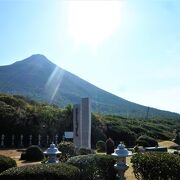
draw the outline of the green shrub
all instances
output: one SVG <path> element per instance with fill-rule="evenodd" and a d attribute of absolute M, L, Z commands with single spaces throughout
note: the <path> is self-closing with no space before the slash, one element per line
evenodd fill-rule
<path fill-rule="evenodd" d="M 114 151 L 114 141 L 110 138 L 109 137 L 106 141 L 106 154 L 112 154 Z"/>
<path fill-rule="evenodd" d="M 136 144 L 140 145 L 138 146 L 149 147 L 153 147 L 158 146 L 158 142 L 153 138 L 146 135 L 143 135 L 141 136 L 137 139 Z"/>
<path fill-rule="evenodd" d="M 22 152 L 20 158 L 20 160 L 26 160 L 26 153 L 24 152 Z"/>
<path fill-rule="evenodd" d="M 97 152 L 105 152 L 106 148 L 106 143 L 103 141 L 101 140 L 96 143 L 96 148 Z"/>
<path fill-rule="evenodd" d="M 173 145 L 175 146 L 170 146 L 169 149 L 173 149 L 180 150 L 180 145 Z"/>
<path fill-rule="evenodd" d="M 67 163 L 77 167 L 80 169 L 81 173 L 81 178 L 79 179 L 84 180 L 91 180 L 95 179 L 96 171 L 96 165 L 93 157 L 95 156 L 93 155 L 78 155 L 80 156 L 75 156 L 70 158 L 70 159 L 67 160 Z"/>
<path fill-rule="evenodd" d="M 0 156 L 0 173 L 6 170 L 7 169 L 14 167 L 18 166 L 16 165 L 16 161 L 9 157 L 8 157 L 1 155 Z"/>
<path fill-rule="evenodd" d="M 114 169 L 115 159 L 114 157 L 108 155 L 92 154 L 90 155 L 81 155 L 73 157 L 72 157 L 69 159 L 68 159 L 67 163 L 77 167 L 80 169 L 81 173 L 80 179 L 83 180 L 103 180 L 101 179 L 110 180 L 114 180 L 115 178 L 116 173 Z"/>
<path fill-rule="evenodd" d="M 137 145 L 138 146 L 147 147 L 151 147 L 147 141 L 146 140 L 142 140 L 140 139 L 136 141 Z"/>
<path fill-rule="evenodd" d="M 32 146 L 28 147 L 24 155 L 23 154 L 22 152 L 21 159 L 23 159 L 27 161 L 41 161 L 44 157 L 43 151 L 37 146 Z"/>
<path fill-rule="evenodd" d="M 154 153 L 148 153 L 132 155 L 134 156 L 131 158 L 132 166 L 134 170 L 135 177 L 138 179 L 147 180 L 169 180 L 167 179 L 175 180 L 179 180 L 180 164 L 180 157 L 176 155 L 172 154 L 164 153 L 158 153 L 152 152 Z"/>
<path fill-rule="evenodd" d="M 77 153 L 79 155 L 83 155 L 94 154 L 95 152 L 93 150 L 85 148 L 80 148 Z"/>
<path fill-rule="evenodd" d="M 95 159 L 96 165 L 98 169 L 98 175 L 99 179 L 110 180 L 115 180 L 116 178 L 116 173 L 117 173 L 114 167 L 115 161 L 116 163 L 116 158 L 110 155 L 95 155 Z"/>
<path fill-rule="evenodd" d="M 179 145 L 180 145 L 180 136 L 178 130 L 176 133 L 176 138 L 175 136 L 174 142 Z"/>
<path fill-rule="evenodd" d="M 137 144 L 131 151 L 134 153 L 136 153 L 140 152 L 140 149 Z"/>
<path fill-rule="evenodd" d="M 178 151 L 174 151 L 174 155 L 175 154 L 180 156 L 180 152 Z"/>
<path fill-rule="evenodd" d="M 91 132 L 92 132 L 91 135 L 91 143 L 93 148 L 96 148 L 96 143 L 100 140 L 106 141 L 107 137 L 102 131 L 103 130 L 97 127 L 96 126 L 98 125 L 93 125 L 94 124 L 92 120 L 92 127 Z"/>
<path fill-rule="evenodd" d="M 60 161 L 63 162 L 64 162 L 69 158 L 76 155 L 75 147 L 73 143 L 68 141 L 62 141 L 58 146 L 59 151 L 61 151 L 60 157 Z"/>
<path fill-rule="evenodd" d="M 58 179 L 65 180 L 78 180 L 80 172 L 79 169 L 73 166 L 62 163 L 58 163 L 60 164 L 44 164 L 28 166 L 18 167 L 9 169 L 1 174 L 0 175 L 0 179 L 3 180 L 7 180 L 5 179 L 12 180 L 60 180 Z"/>

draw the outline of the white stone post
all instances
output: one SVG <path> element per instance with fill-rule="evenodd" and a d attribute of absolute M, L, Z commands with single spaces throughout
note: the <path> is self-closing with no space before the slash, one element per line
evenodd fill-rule
<path fill-rule="evenodd" d="M 23 135 L 21 133 L 20 138 L 20 146 L 23 147 Z"/>
<path fill-rule="evenodd" d="M 38 138 L 38 146 L 41 146 L 41 135 L 39 133 Z"/>
<path fill-rule="evenodd" d="M 15 135 L 13 133 L 12 138 L 12 142 L 11 146 L 13 147 L 15 144 L 14 143 Z"/>
<path fill-rule="evenodd" d="M 5 135 L 3 133 L 1 136 L 1 147 L 4 147 L 4 141 Z"/>
<path fill-rule="evenodd" d="M 49 144 L 49 135 L 47 135 L 47 147 Z"/>
<path fill-rule="evenodd" d="M 32 135 L 30 135 L 29 138 L 29 146 L 33 145 L 32 144 Z"/>
<path fill-rule="evenodd" d="M 58 141 L 58 135 L 56 133 L 55 139 L 55 143 L 57 147 Z"/>

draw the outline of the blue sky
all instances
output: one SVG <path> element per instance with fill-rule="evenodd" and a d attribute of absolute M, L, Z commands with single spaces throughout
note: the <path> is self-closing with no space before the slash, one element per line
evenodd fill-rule
<path fill-rule="evenodd" d="M 180 28 L 180 1 L 166 0 L 151 0 L 147 1 L 129 0 L 110 1 L 106 0 L 91 1 L 65 0 L 0 0 L 0 65 L 6 65 L 25 58 L 33 54 L 43 54 L 54 63 L 105 90 L 133 102 L 148 106 L 180 113 Z"/>

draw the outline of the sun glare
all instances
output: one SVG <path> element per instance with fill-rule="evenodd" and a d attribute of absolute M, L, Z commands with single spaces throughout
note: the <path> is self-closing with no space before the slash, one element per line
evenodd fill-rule
<path fill-rule="evenodd" d="M 75 46 L 78 47 L 82 44 L 87 44 L 93 48 L 95 48 L 100 44 L 107 38 L 110 36 L 117 30 L 121 20 L 121 10 L 123 3 L 122 1 L 105 1 L 101 0 L 103 1 L 70 1 L 69 4 L 69 32 L 74 41 Z"/>
<path fill-rule="evenodd" d="M 50 103 L 52 103 L 61 85 L 62 79 L 63 81 L 64 72 L 62 69 L 61 71 L 57 65 L 56 67 L 50 76 L 46 84 L 45 89 L 46 92 L 50 99 Z"/>

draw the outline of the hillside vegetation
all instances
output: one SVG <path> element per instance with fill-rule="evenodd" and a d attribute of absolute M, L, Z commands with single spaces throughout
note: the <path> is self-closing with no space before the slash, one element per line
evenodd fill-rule
<path fill-rule="evenodd" d="M 73 106 L 69 105 L 62 109 L 57 106 L 53 105 L 44 104 L 33 101 L 25 97 L 16 95 L 12 95 L 0 94 L 0 135 L 5 134 L 7 138 L 11 139 L 13 133 L 16 137 L 22 134 L 25 136 L 25 143 L 27 143 L 27 139 L 29 135 L 38 136 L 40 133 L 42 137 L 48 135 L 53 139 L 54 135 L 59 134 L 59 140 L 61 140 L 63 135 L 64 131 L 72 131 L 72 107 Z M 174 136 L 174 130 L 180 130 L 180 121 L 172 119 L 161 119 L 161 118 L 145 120 L 143 119 L 138 119 L 126 118 L 119 116 L 94 114 L 93 112 L 92 117 L 92 144 L 94 147 L 98 140 L 105 140 L 110 136 L 117 144 L 120 141 L 124 141 L 127 146 L 131 146 L 135 145 L 137 138 L 141 135 L 145 134 L 156 139 L 167 140 L 171 140 Z M 33 143 L 37 145 L 37 138 L 33 139 Z M 18 141 L 14 143 L 18 145 Z"/>
<path fill-rule="evenodd" d="M 0 93 L 17 94 L 27 96 L 34 100 L 44 102 L 51 104 L 55 104 L 63 108 L 70 104 L 74 104 L 79 103 L 82 97 L 88 97 L 91 99 L 93 112 L 104 114 L 112 114 L 122 116 L 128 116 L 132 118 L 142 118 L 146 119 L 151 118 L 167 118 L 180 119 L 180 114 L 159 110 L 154 108 L 150 108 L 131 102 L 119 97 L 99 88 L 75 75 L 59 67 L 48 60 L 45 56 L 36 54 L 38 55 L 33 55 L 21 61 L 16 62 L 10 65 L 4 66 L 0 66 Z"/>

